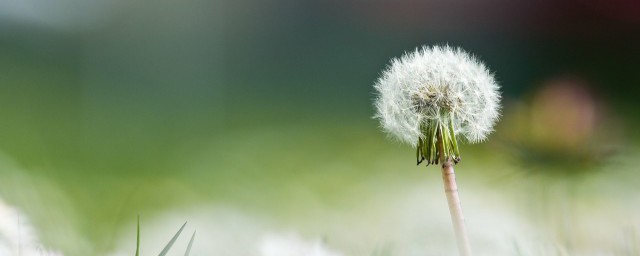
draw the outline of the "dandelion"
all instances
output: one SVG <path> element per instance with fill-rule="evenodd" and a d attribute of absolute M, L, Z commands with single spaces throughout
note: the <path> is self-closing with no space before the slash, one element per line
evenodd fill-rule
<path fill-rule="evenodd" d="M 442 164 L 442 174 L 451 215 L 461 255 L 467 255 L 471 253 L 459 200 L 453 165 L 461 160 L 458 139 L 471 143 L 477 143 L 485 140 L 499 117 L 499 88 L 493 76 L 483 64 L 460 48 L 452 48 L 448 46 L 424 47 L 393 60 L 374 85 L 377 92 L 375 103 L 377 112 L 375 117 L 380 120 L 382 128 L 392 137 L 415 147 L 418 165 L 424 161 L 428 164 Z"/>

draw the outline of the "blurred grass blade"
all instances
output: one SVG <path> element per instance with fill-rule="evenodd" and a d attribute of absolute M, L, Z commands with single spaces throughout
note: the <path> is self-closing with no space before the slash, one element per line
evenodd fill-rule
<path fill-rule="evenodd" d="M 190 252 L 191 249 L 195 238 L 196 232 L 195 230 L 188 244 L 185 254 L 185 256 L 189 256 Z"/>
<path fill-rule="evenodd" d="M 186 221 L 178 231 L 168 243 L 160 253 L 159 256 L 165 256 L 168 252 L 177 239 L 184 228 L 186 226 L 187 222 Z"/>
<path fill-rule="evenodd" d="M 139 256 L 140 239 L 140 218 L 138 214 L 137 227 L 137 236 L 136 251 L 135 256 Z"/>

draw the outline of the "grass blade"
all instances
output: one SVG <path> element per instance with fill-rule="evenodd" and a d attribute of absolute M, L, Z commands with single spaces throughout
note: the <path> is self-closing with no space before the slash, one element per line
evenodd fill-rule
<path fill-rule="evenodd" d="M 185 256 L 189 256 L 195 237 L 196 233 L 196 232 L 195 230 L 191 238 L 189 243 L 188 244 L 185 254 Z"/>
<path fill-rule="evenodd" d="M 139 256 L 140 239 L 140 218 L 138 214 L 137 227 L 137 236 L 136 251 L 135 256 Z"/>
<path fill-rule="evenodd" d="M 168 252 L 177 239 L 184 228 L 186 226 L 187 222 L 186 221 L 178 231 L 168 243 L 160 253 L 159 256 L 165 256 Z"/>

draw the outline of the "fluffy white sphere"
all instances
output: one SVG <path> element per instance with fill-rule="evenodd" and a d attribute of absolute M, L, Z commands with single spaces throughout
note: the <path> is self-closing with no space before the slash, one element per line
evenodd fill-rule
<path fill-rule="evenodd" d="M 380 120 L 382 128 L 393 137 L 412 146 L 418 146 L 419 138 L 425 139 L 424 125 L 432 124 L 443 124 L 446 128 L 451 127 L 455 136 L 461 136 L 471 143 L 483 141 L 492 130 L 499 116 L 500 104 L 499 87 L 490 71 L 479 61 L 473 56 L 460 49 L 446 46 L 423 47 L 394 59 L 374 85 L 377 92 L 377 97 L 375 101 L 376 113 L 375 117 Z"/>

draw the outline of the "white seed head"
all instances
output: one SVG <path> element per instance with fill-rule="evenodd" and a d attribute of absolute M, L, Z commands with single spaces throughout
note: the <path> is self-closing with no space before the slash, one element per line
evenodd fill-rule
<path fill-rule="evenodd" d="M 377 91 L 377 97 L 375 101 L 376 113 L 375 117 L 380 120 L 382 128 L 393 137 L 412 146 L 418 146 L 419 138 L 426 139 L 423 126 L 432 123 L 451 125 L 455 136 L 461 136 L 471 143 L 483 141 L 493 129 L 493 127 L 499 116 L 500 102 L 499 88 L 493 76 L 485 66 L 473 56 L 460 49 L 447 46 L 424 46 L 411 53 L 407 53 L 399 58 L 394 58 L 374 86 Z"/>

